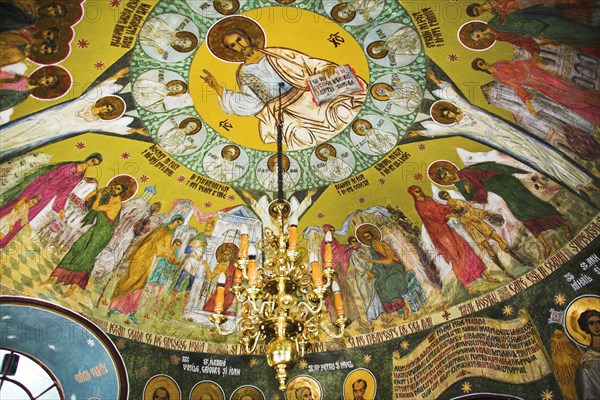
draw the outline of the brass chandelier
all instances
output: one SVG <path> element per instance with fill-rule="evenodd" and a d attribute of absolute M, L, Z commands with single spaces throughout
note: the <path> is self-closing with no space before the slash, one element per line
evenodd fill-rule
<path fill-rule="evenodd" d="M 313 255 L 309 266 L 302 260 L 297 248 L 298 242 L 297 220 L 290 218 L 288 229 L 285 223 L 291 211 L 288 203 L 283 200 L 282 153 L 282 133 L 281 121 L 278 125 L 278 199 L 271 208 L 271 216 L 278 221 L 279 234 L 259 240 L 255 245 L 249 243 L 247 227 L 241 227 L 240 249 L 233 284 L 230 290 L 241 305 L 241 315 L 231 330 L 223 330 L 221 326 L 228 318 L 223 314 L 225 293 L 224 278 L 218 281 L 214 312 L 209 318 L 221 335 L 229 335 L 239 331 L 242 337 L 240 341 L 248 355 L 255 353 L 259 343 L 264 342 L 266 346 L 267 364 L 275 369 L 280 390 L 285 390 L 288 371 L 313 343 L 319 340 L 321 332 L 332 338 L 341 338 L 350 322 L 345 316 L 343 300 L 338 284 L 334 280 L 336 273 L 333 268 L 332 236 L 330 232 L 326 233 L 322 267 Z M 332 294 L 336 318 L 331 324 L 326 310 L 325 301 Z M 258 265 L 256 246 L 266 254 L 262 265 Z"/>

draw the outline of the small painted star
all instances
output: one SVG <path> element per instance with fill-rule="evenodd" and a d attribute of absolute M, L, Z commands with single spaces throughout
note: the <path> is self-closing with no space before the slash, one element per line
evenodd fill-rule
<path fill-rule="evenodd" d="M 123 349 L 125 346 L 124 340 L 120 339 L 116 342 L 116 347 L 119 349 Z"/>
<path fill-rule="evenodd" d="M 318 214 L 316 215 L 318 219 L 323 219 L 325 216 L 325 214 L 321 212 L 318 212 L 320 213 L 316 213 Z"/>
<path fill-rule="evenodd" d="M 443 311 L 442 316 L 446 321 L 450 319 L 451 313 L 446 310 L 444 310 L 444 313 Z"/>
<path fill-rule="evenodd" d="M 56 351 L 56 346 L 54 345 L 50 345 L 52 344 L 48 345 L 48 348 L 51 350 Z"/>
<path fill-rule="evenodd" d="M 463 393 L 468 393 L 472 391 L 473 390 L 471 384 L 468 382 L 464 382 L 461 387 Z"/>
<path fill-rule="evenodd" d="M 149 376 L 148 375 L 148 369 L 145 367 L 143 367 L 139 369 L 139 372 L 140 376 L 145 377 Z"/>
<path fill-rule="evenodd" d="M 213 207 L 212 206 L 212 202 L 211 201 L 207 201 L 203 203 L 203 206 L 208 209 L 209 208 Z"/>
<path fill-rule="evenodd" d="M 109 5 L 111 6 L 109 7 L 115 8 L 120 7 L 122 2 L 121 0 L 110 0 Z"/>
<path fill-rule="evenodd" d="M 419 172 L 413 175 L 413 178 L 418 181 L 421 181 L 423 179 L 423 175 Z"/>
<path fill-rule="evenodd" d="M 368 354 L 365 354 L 363 357 L 363 362 L 368 365 L 372 360 L 372 355 Z"/>
<path fill-rule="evenodd" d="M 304 370 L 308 368 L 308 363 L 305 359 L 301 359 L 303 360 L 300 360 L 299 364 L 299 368 Z"/>
<path fill-rule="evenodd" d="M 11 319 L 11 316 L 9 315 L 4 315 L 0 318 L 3 320 L 6 320 Z"/>
<path fill-rule="evenodd" d="M 275 394 L 272 399 L 273 400 L 280 400 L 280 396 L 277 394 Z"/>
<path fill-rule="evenodd" d="M 180 174 L 177 178 L 177 182 L 180 183 L 186 182 L 184 181 L 186 180 L 185 176 L 181 175 Z"/>
<path fill-rule="evenodd" d="M 227 199 L 231 202 L 235 201 L 236 197 L 235 195 L 231 194 L 227 196 Z"/>
<path fill-rule="evenodd" d="M 143 175 L 141 176 L 140 177 L 140 181 L 144 183 L 148 182 L 149 178 L 147 175 Z"/>
<path fill-rule="evenodd" d="M 126 152 L 122 152 L 120 156 L 123 159 L 128 159 L 132 156 L 131 155 L 129 152 L 125 151 Z"/>
<path fill-rule="evenodd" d="M 422 151 L 426 150 L 426 144 L 422 143 L 418 145 L 418 150 Z"/>
<path fill-rule="evenodd" d="M 88 48 L 88 47 L 90 43 L 87 39 L 79 39 L 77 42 L 77 46 L 80 48 Z"/>
<path fill-rule="evenodd" d="M 365 203 L 366 199 L 364 197 L 360 197 L 358 200 L 359 203 L 361 204 Z"/>
<path fill-rule="evenodd" d="M 452 53 L 447 56 L 448 60 L 448 61 L 453 62 L 457 61 L 459 58 L 460 57 L 456 54 Z"/>
<path fill-rule="evenodd" d="M 171 355 L 170 357 L 170 361 L 172 365 L 179 365 L 181 362 L 181 358 L 179 356 L 175 355 Z"/>
<path fill-rule="evenodd" d="M 16 339 L 17 336 L 15 335 L 9 335 L 8 334 L 7 339 L 12 340 Z"/>
<path fill-rule="evenodd" d="M 86 143 L 80 141 L 75 144 L 76 149 L 78 150 L 82 150 L 86 148 Z"/>
<path fill-rule="evenodd" d="M 94 63 L 94 67 L 96 70 L 100 70 L 104 69 L 106 65 L 105 62 L 101 61 L 96 61 L 98 62 Z"/>
<path fill-rule="evenodd" d="M 386 180 L 384 178 L 380 178 L 379 180 L 378 178 L 378 182 L 380 185 L 384 185 L 386 182 Z"/>
<path fill-rule="evenodd" d="M 257 358 L 251 358 L 249 362 L 250 367 L 255 367 L 257 366 L 259 362 Z"/>
<path fill-rule="evenodd" d="M 558 294 L 554 296 L 554 301 L 556 304 L 561 306 L 565 304 L 566 300 L 566 297 L 562 294 Z"/>
<path fill-rule="evenodd" d="M 509 316 L 513 314 L 514 310 L 512 306 L 508 305 L 503 307 L 503 311 L 502 311 L 505 316 Z"/>
<path fill-rule="evenodd" d="M 409 348 L 409 344 L 406 340 L 402 342 L 400 347 L 404 350 L 407 350 Z"/>
<path fill-rule="evenodd" d="M 94 347 L 96 343 L 95 342 L 93 339 L 90 338 L 86 340 L 87 345 L 91 347 Z"/>
<path fill-rule="evenodd" d="M 549 390 L 546 390 L 542 393 L 541 398 L 544 400 L 552 400 L 554 398 L 553 393 L 553 392 Z"/>

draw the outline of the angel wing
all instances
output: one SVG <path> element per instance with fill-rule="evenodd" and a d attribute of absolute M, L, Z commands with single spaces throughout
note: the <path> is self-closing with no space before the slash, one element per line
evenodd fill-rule
<path fill-rule="evenodd" d="M 577 348 L 570 341 L 562 330 L 556 329 L 553 334 L 551 340 L 551 353 L 554 375 L 566 400 L 578 400 L 576 388 L 575 378 L 581 354 Z"/>

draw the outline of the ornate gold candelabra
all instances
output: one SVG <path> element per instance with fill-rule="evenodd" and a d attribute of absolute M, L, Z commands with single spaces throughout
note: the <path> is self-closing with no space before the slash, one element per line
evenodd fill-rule
<path fill-rule="evenodd" d="M 334 280 L 336 274 L 332 266 L 333 259 L 331 233 L 327 233 L 322 267 L 316 259 L 311 260 L 309 267 L 301 260 L 298 251 L 297 221 L 291 221 L 288 230 L 284 229 L 284 202 L 278 202 L 273 208 L 277 216 L 280 235 L 257 241 L 257 246 L 266 256 L 261 266 L 257 265 L 257 255 L 255 246 L 248 243 L 248 229 L 243 225 L 241 231 L 240 249 L 233 285 L 230 289 L 241 305 L 241 315 L 231 330 L 224 330 L 220 327 L 228 318 L 223 315 L 224 291 L 224 284 L 218 285 L 215 312 L 209 317 L 221 335 L 229 335 L 235 332 L 241 332 L 241 341 L 247 354 L 254 354 L 260 341 L 266 343 L 266 354 L 268 365 L 275 369 L 280 390 L 285 390 L 287 375 L 287 371 L 293 367 L 299 357 L 303 357 L 310 344 L 318 340 L 321 332 L 332 338 L 341 338 L 350 322 L 345 318 L 344 307 L 339 287 Z M 331 324 L 329 316 L 325 309 L 325 299 L 332 294 L 336 318 Z"/>

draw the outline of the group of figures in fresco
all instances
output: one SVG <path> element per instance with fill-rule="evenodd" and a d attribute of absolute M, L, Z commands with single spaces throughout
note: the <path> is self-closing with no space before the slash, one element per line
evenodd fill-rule
<path fill-rule="evenodd" d="M 214 71 L 203 70 L 202 80 L 217 93 L 218 106 L 227 114 L 258 119 L 258 134 L 263 144 L 274 143 L 280 126 L 287 150 L 314 148 L 309 159 L 283 155 L 282 172 L 271 154 L 255 163 L 241 146 L 227 143 L 213 144 L 200 161 L 205 175 L 226 184 L 242 178 L 251 164 L 257 166 L 256 181 L 265 191 L 276 192 L 280 171 L 284 188 L 292 188 L 308 170 L 324 183 L 337 182 L 354 174 L 358 155 L 383 156 L 400 145 L 457 135 L 490 146 L 493 150 L 478 154 L 456 149 L 463 166 L 438 158 L 426 168 L 429 182 L 409 185 L 403 195 L 421 221 L 411 221 L 399 206 L 401 198 L 387 205 L 375 204 L 348 214 L 338 229 L 330 224 L 306 227 L 304 238 L 307 249 L 323 260 L 326 233 L 333 233 L 334 268 L 345 299 L 346 314 L 360 333 L 411 318 L 412 314 L 441 309 L 514 279 L 549 257 L 571 238 L 599 207 L 600 41 L 596 1 L 489 1 L 469 6 L 465 11 L 473 18 L 494 14 L 487 22 L 472 21 L 459 28 L 458 38 L 468 49 L 483 50 L 502 40 L 515 46 L 515 59 L 491 63 L 476 55 L 467 63 L 475 74 L 488 74 L 492 82 L 480 87 L 487 101 L 513 114 L 514 124 L 471 104 L 439 67 L 428 61 L 424 85 L 403 74 L 384 74 L 371 83 L 359 76 L 354 77 L 361 89 L 317 104 L 305 82 L 316 73 L 330 77 L 339 65 L 289 48 L 267 47 L 263 30 L 255 21 L 241 16 L 225 18 L 244 5 L 236 1 L 215 1 L 195 11 L 221 18 L 206 35 L 207 46 L 216 58 L 241 65 L 236 74 L 237 89 L 223 87 Z M 99 152 L 71 162 L 51 163 L 49 154 L 29 152 L 50 143 L 87 132 L 121 135 L 147 140 L 149 135 L 138 113 L 169 114 L 152 137 L 169 154 L 185 156 L 201 150 L 208 136 L 206 123 L 189 109 L 195 106 L 185 77 L 172 70 L 152 69 L 131 80 L 129 67 L 120 60 L 80 96 L 8 123 L 12 109 L 31 96 L 48 100 L 62 96 L 72 85 L 70 73 L 56 63 L 65 58 L 82 10 L 80 4 L 1 2 L 0 43 L 0 86 L 2 185 L 0 196 L 0 249 L 32 245 L 33 239 L 58 251 L 52 272 L 38 283 L 59 289 L 63 298 L 92 297 L 90 282 L 94 282 L 95 308 L 113 321 L 121 315 L 136 324 L 146 322 L 138 316 L 160 315 L 206 324 L 215 304 L 217 280 L 224 279 L 225 294 L 224 314 L 233 318 L 241 312 L 231 291 L 242 221 L 253 226 L 252 241 L 280 233 L 268 211 L 270 199 L 261 193 L 236 188 L 247 204 L 208 214 L 201 213 L 193 200 L 181 199 L 167 205 L 151 200 L 157 189 L 149 186 L 141 194 L 135 177 L 117 174 L 103 187 L 86 171 L 101 166 L 104 158 Z M 150 58 L 167 63 L 182 62 L 194 53 L 203 39 L 195 23 L 178 14 L 151 15 L 139 32 L 139 45 Z M 382 25 L 385 40 L 370 39 L 365 51 L 371 63 L 391 69 L 414 62 L 422 48 L 418 34 L 410 26 Z M 339 25 L 358 26 L 377 17 L 385 1 L 322 2 L 328 13 Z M 580 327 L 593 338 L 580 363 L 589 367 L 582 381 L 587 393 L 598 393 L 599 311 L 582 312 Z M 293 213 L 299 218 L 322 192 L 314 189 L 287 195 Z M 422 116 L 407 132 L 398 132 L 392 120 L 412 113 Z M 329 142 L 348 126 L 357 154 L 344 144 Z M 24 59 L 46 65 L 24 76 Z M 381 114 L 358 115 L 367 102 Z M 205 226 L 203 233 L 192 225 Z"/>

